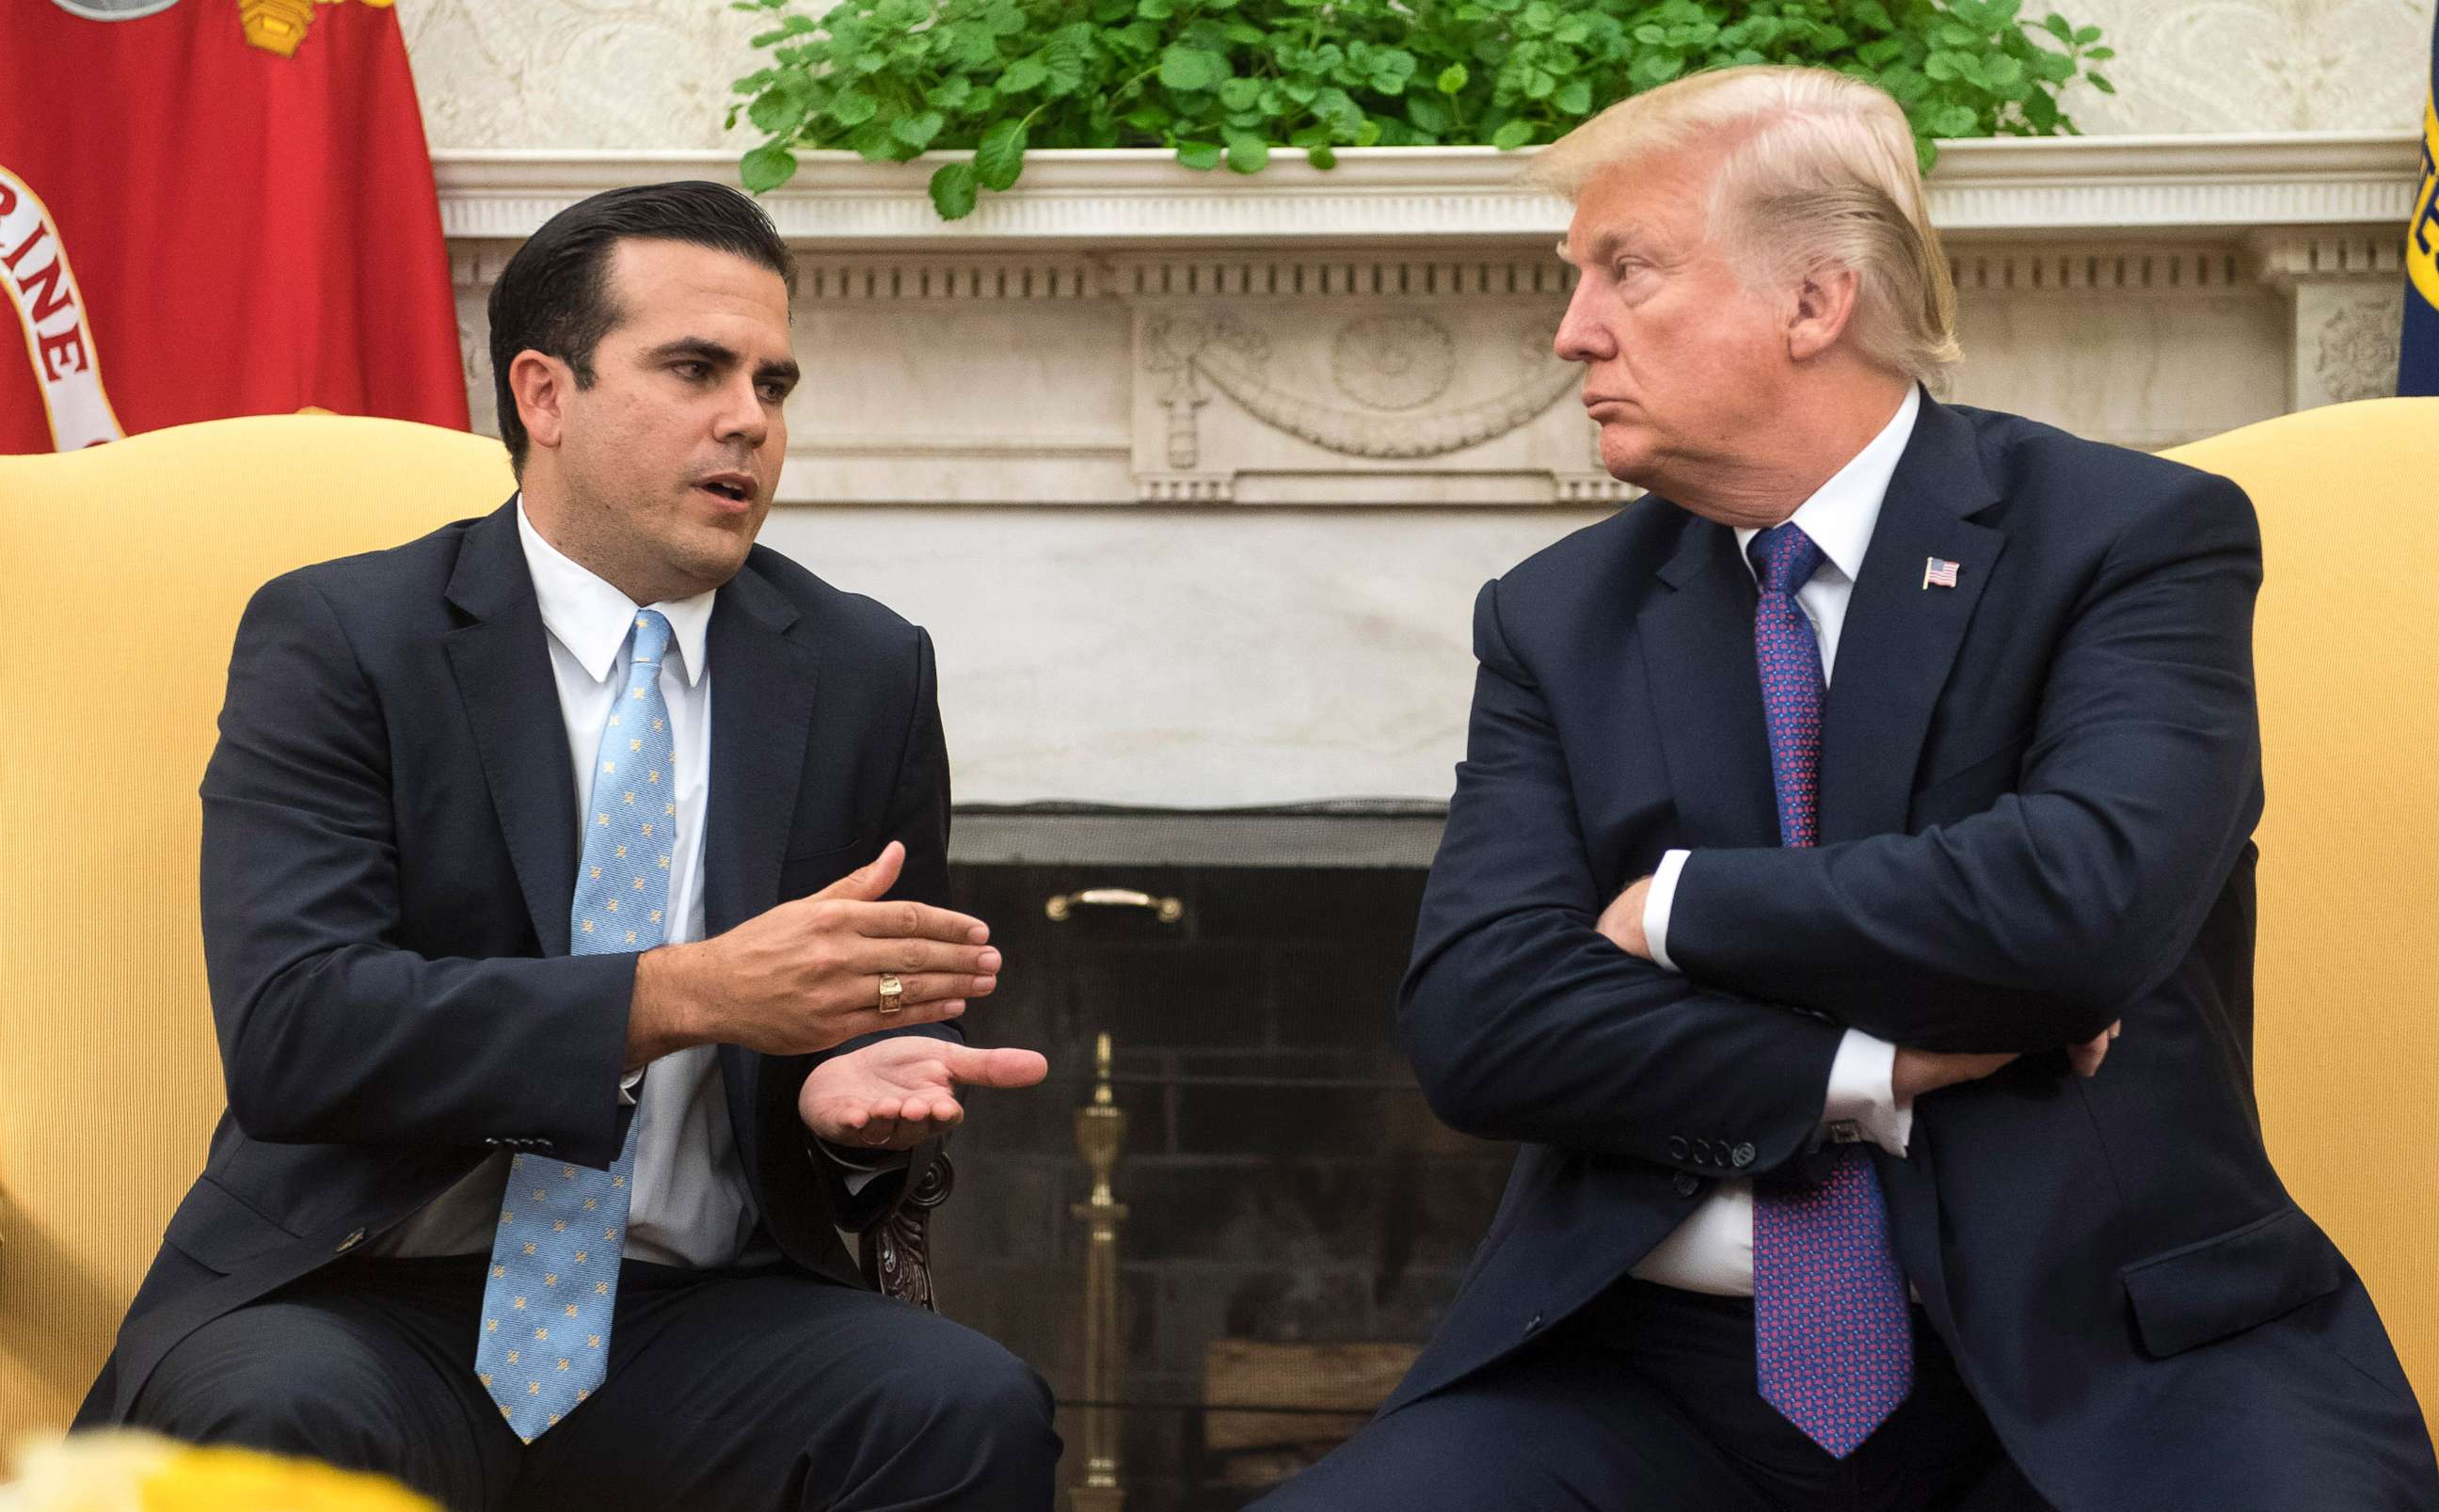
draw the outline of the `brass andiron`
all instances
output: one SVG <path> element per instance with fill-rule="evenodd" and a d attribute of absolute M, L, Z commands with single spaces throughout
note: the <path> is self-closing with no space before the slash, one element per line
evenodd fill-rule
<path fill-rule="evenodd" d="M 1129 1209 L 1113 1197 L 1111 1177 L 1123 1145 L 1126 1115 L 1114 1103 L 1112 1082 L 1112 1040 L 1100 1033 L 1095 1043 L 1095 1086 L 1090 1102 L 1075 1112 L 1076 1142 L 1095 1182 L 1089 1201 L 1072 1205 L 1073 1216 L 1088 1224 L 1090 1232 L 1084 1291 L 1084 1347 L 1083 1473 L 1071 1491 L 1073 1512 L 1122 1512 L 1119 1402 L 1123 1389 L 1124 1352 L 1119 1305 L 1118 1233 Z"/>

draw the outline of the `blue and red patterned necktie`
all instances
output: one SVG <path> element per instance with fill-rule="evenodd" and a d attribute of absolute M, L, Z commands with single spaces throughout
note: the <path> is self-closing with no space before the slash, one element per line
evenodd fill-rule
<path fill-rule="evenodd" d="M 1763 1397 L 1830 1454 L 1843 1460 L 1906 1398 L 1914 1379 L 1906 1282 L 1894 1255 L 1878 1173 L 1860 1145 L 1837 1148 L 1825 1180 L 1811 1187 L 1759 1185 L 1754 1192 L 1753 1246 L 1757 1386 Z M 1825 560 L 1819 546 L 1791 523 L 1757 534 L 1748 548 L 1761 589 L 1755 620 L 1755 641 L 1783 845 L 1808 847 L 1818 840 L 1817 792 L 1825 686 L 1818 641 L 1795 596 Z"/>

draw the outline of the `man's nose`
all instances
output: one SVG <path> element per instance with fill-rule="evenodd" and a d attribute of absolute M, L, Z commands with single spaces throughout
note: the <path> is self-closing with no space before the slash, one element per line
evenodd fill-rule
<path fill-rule="evenodd" d="M 1587 363 L 1612 358 L 1617 352 L 1614 339 L 1595 311 L 1591 279 L 1579 276 L 1554 340 L 1554 351 L 1561 361 Z"/>
<path fill-rule="evenodd" d="M 770 432 L 771 417 L 751 376 L 745 375 L 722 387 L 721 407 L 715 420 L 715 436 L 721 439 L 740 439 L 758 449 Z"/>

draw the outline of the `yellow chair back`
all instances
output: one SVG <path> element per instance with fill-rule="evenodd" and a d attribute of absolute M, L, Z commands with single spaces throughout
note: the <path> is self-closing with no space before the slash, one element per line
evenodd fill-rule
<path fill-rule="evenodd" d="M 198 920 L 200 777 L 213 741 L 235 623 L 251 594 L 271 576 L 312 561 L 392 545 L 497 506 L 514 487 L 504 448 L 490 438 L 391 420 L 294 415 L 174 427 L 64 456 L 0 456 L 0 1444 L 63 1426 L 99 1366 L 174 1204 L 199 1168 L 223 1094 L 208 1006 Z"/>
<path fill-rule="evenodd" d="M 2432 795 L 2432 759 L 2439 755 L 2439 671 L 2432 667 L 2434 615 L 2439 615 L 2439 398 L 2368 400 L 2288 415 L 2178 449 L 2168 456 L 2235 480 L 2254 500 L 2263 531 L 2266 573 L 2254 634 L 2268 806 L 2256 838 L 2261 848 L 2254 1076 L 2269 1148 L 2288 1186 L 2355 1263 L 2383 1316 L 2434 1432 L 2439 1432 L 2439 813 Z"/>

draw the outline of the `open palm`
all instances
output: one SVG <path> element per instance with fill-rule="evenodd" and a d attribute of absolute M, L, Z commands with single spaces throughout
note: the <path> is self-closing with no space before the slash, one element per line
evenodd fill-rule
<path fill-rule="evenodd" d="M 1047 1074 L 1047 1059 L 1035 1051 L 1013 1048 L 982 1049 L 921 1035 L 901 1035 L 885 1039 L 819 1063 L 803 1083 L 798 1102 L 800 1119 L 816 1136 L 838 1146 L 881 1149 L 908 1149 L 954 1127 L 964 1116 L 956 1090 L 962 1086 L 1022 1087 L 1039 1083 Z"/>

